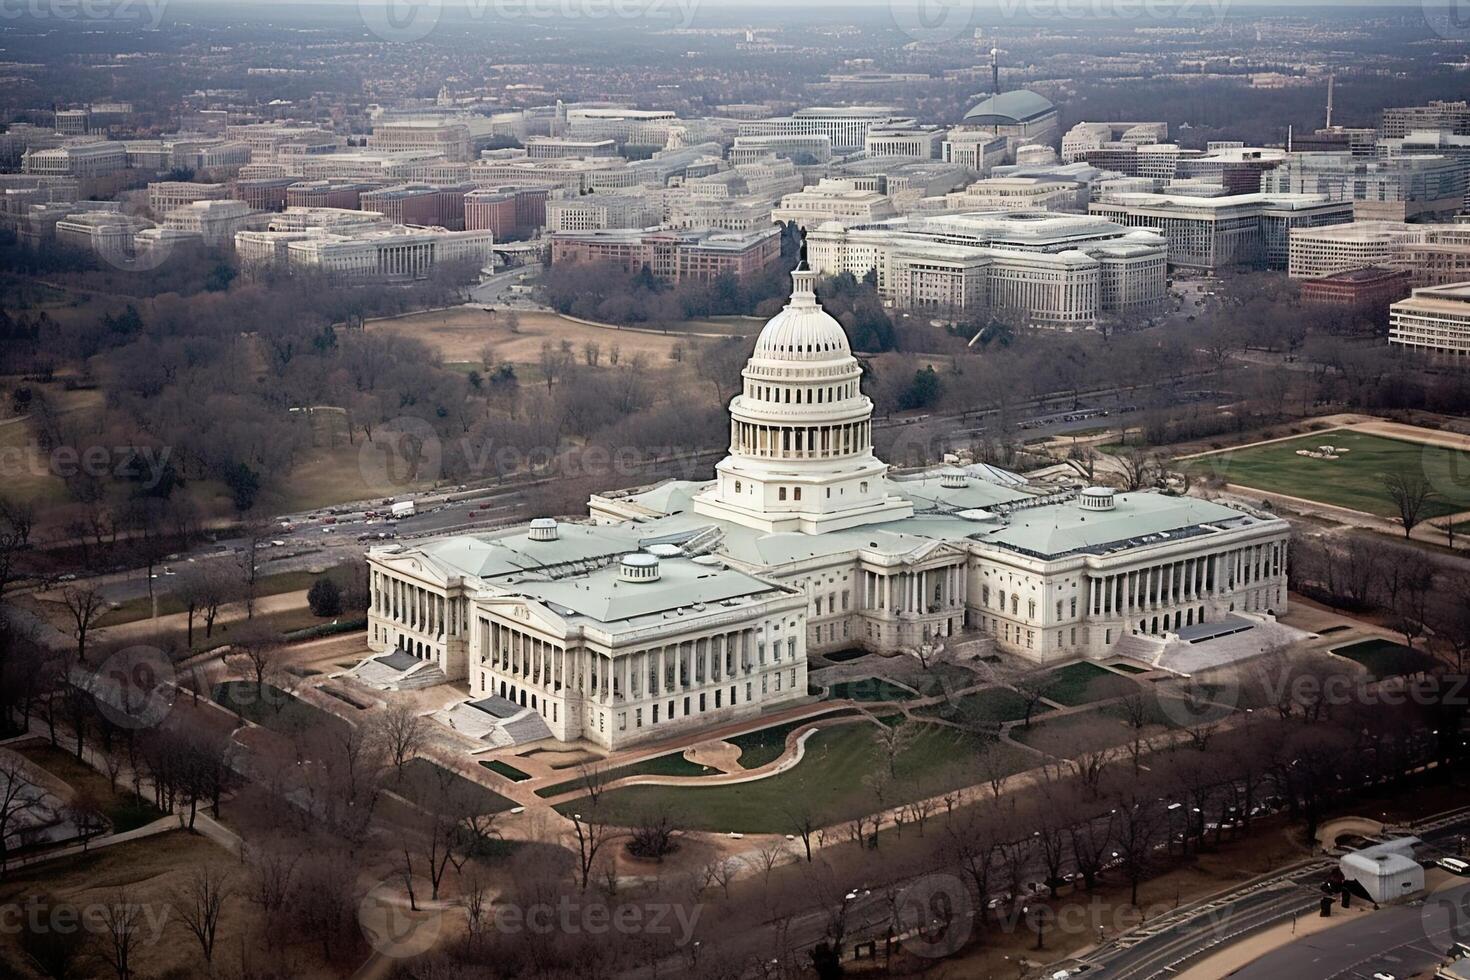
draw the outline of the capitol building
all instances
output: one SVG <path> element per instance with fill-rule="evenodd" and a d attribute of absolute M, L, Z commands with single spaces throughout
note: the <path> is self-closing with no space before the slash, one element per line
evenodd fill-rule
<path fill-rule="evenodd" d="M 895 475 L 872 451 L 872 407 L 842 326 L 822 309 L 804 256 L 788 305 L 763 328 L 731 408 L 731 449 L 708 482 L 675 481 L 591 498 L 589 519 L 570 523 L 544 519 L 501 533 L 456 536 L 370 553 L 372 597 L 367 638 L 374 655 L 357 668 L 360 679 L 385 687 L 411 688 L 452 681 L 467 685 L 472 699 L 440 715 L 447 724 L 498 745 L 548 736 L 615 748 L 737 720 L 808 698 L 807 654 L 858 647 L 887 652 L 977 645 L 1041 664 L 1126 655 L 1144 659 L 1170 640 L 1210 634 L 1210 624 L 1269 621 L 1286 608 L 1287 523 L 1191 497 L 1095 488 L 1060 492 L 987 467 L 950 467 L 909 476 Z"/>

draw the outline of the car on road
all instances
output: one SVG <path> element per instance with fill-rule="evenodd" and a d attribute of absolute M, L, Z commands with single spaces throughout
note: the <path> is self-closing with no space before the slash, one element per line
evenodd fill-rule
<path fill-rule="evenodd" d="M 1458 858 L 1448 857 L 1443 857 L 1434 862 L 1436 866 L 1453 874 L 1460 876 L 1470 876 L 1470 863 Z"/>

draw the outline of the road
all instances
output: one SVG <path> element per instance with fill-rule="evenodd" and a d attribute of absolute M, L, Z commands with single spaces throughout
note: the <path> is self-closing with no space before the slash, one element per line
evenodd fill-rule
<path fill-rule="evenodd" d="M 1470 883 L 1435 893 L 1426 901 L 1381 910 L 1367 917 L 1319 932 L 1267 954 L 1229 976 L 1234 980 L 1276 980 L 1285 976 L 1298 980 L 1343 980 L 1374 977 L 1383 973 L 1401 980 L 1438 966 L 1452 942 L 1470 939 L 1470 919 L 1464 914 L 1470 901 Z"/>
<path fill-rule="evenodd" d="M 1251 885 L 1185 909 L 1116 939 L 1086 959 L 1092 967 L 1086 974 L 1099 980 L 1141 980 L 1180 973 L 1191 963 L 1296 915 L 1317 915 L 1320 884 L 1332 863 L 1328 859 Z M 1424 904 L 1388 909 L 1345 926 L 1318 933 L 1260 959 L 1231 975 L 1233 980 L 1331 980 L 1335 978 L 1371 978 L 1378 970 L 1402 979 L 1438 962 L 1452 941 L 1470 936 L 1470 893 L 1470 884 Z M 1458 852 L 1462 836 L 1470 829 L 1470 812 L 1461 812 L 1418 829 L 1430 856 Z M 1339 955 L 1328 951 L 1340 947 L 1348 950 Z"/>

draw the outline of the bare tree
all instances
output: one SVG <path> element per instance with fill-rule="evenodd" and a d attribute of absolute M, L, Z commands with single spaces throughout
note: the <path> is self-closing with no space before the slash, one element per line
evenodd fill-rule
<path fill-rule="evenodd" d="M 232 892 L 232 880 L 229 874 L 207 864 L 199 864 L 192 867 L 174 897 L 181 923 L 200 945 L 206 963 L 213 963 L 217 932 L 225 901 Z"/>
<path fill-rule="evenodd" d="M 263 624 L 250 624 L 235 631 L 228 658 L 239 662 L 242 668 L 252 675 L 255 682 L 257 699 L 263 698 L 266 678 L 273 670 L 284 648 L 284 643 L 279 633 L 272 628 Z"/>
<path fill-rule="evenodd" d="M 0 871 L 5 870 L 9 852 L 14 844 L 20 842 L 22 828 L 43 811 L 44 797 L 43 791 L 29 780 L 24 763 L 6 750 L 0 750 Z"/>
<path fill-rule="evenodd" d="M 1155 455 L 1138 448 L 1114 457 L 1124 473 L 1124 489 L 1131 492 L 1140 490 L 1155 484 L 1161 473 L 1159 462 Z"/>
<path fill-rule="evenodd" d="M 584 893 L 588 888 L 599 853 L 611 837 L 610 828 L 595 819 L 595 815 L 585 816 L 581 812 L 570 815 L 577 843 L 578 869 L 581 889 Z"/>
<path fill-rule="evenodd" d="M 62 603 L 71 618 L 72 636 L 75 640 L 78 660 L 86 663 L 86 643 L 89 632 L 106 610 L 107 602 L 102 593 L 90 585 L 82 584 L 64 588 L 61 595 Z"/>
<path fill-rule="evenodd" d="M 390 706 L 375 719 L 375 734 L 382 742 L 397 772 L 401 777 L 405 764 L 422 749 L 427 740 L 427 729 L 423 718 L 415 712 L 411 704 L 397 703 Z"/>
<path fill-rule="evenodd" d="M 127 980 L 133 975 L 132 956 L 142 941 L 143 908 L 139 903 L 133 902 L 125 889 L 119 888 L 114 892 L 109 900 L 101 904 L 98 914 L 98 920 L 102 933 L 101 954 L 120 980 Z"/>
<path fill-rule="evenodd" d="M 1385 476 L 1384 487 L 1397 510 L 1406 540 L 1410 537 L 1413 528 L 1424 519 L 1426 507 L 1436 493 L 1421 473 L 1397 471 Z"/>

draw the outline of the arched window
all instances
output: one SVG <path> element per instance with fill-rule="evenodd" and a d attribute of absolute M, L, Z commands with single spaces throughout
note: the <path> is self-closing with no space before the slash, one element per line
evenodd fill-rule
<path fill-rule="evenodd" d="M 778 500 L 783 501 L 787 500 L 787 489 L 784 487 L 780 487 L 778 490 Z"/>
<path fill-rule="evenodd" d="M 796 487 L 793 492 L 794 500 L 799 501 L 802 499 L 802 492 L 800 487 Z"/>

